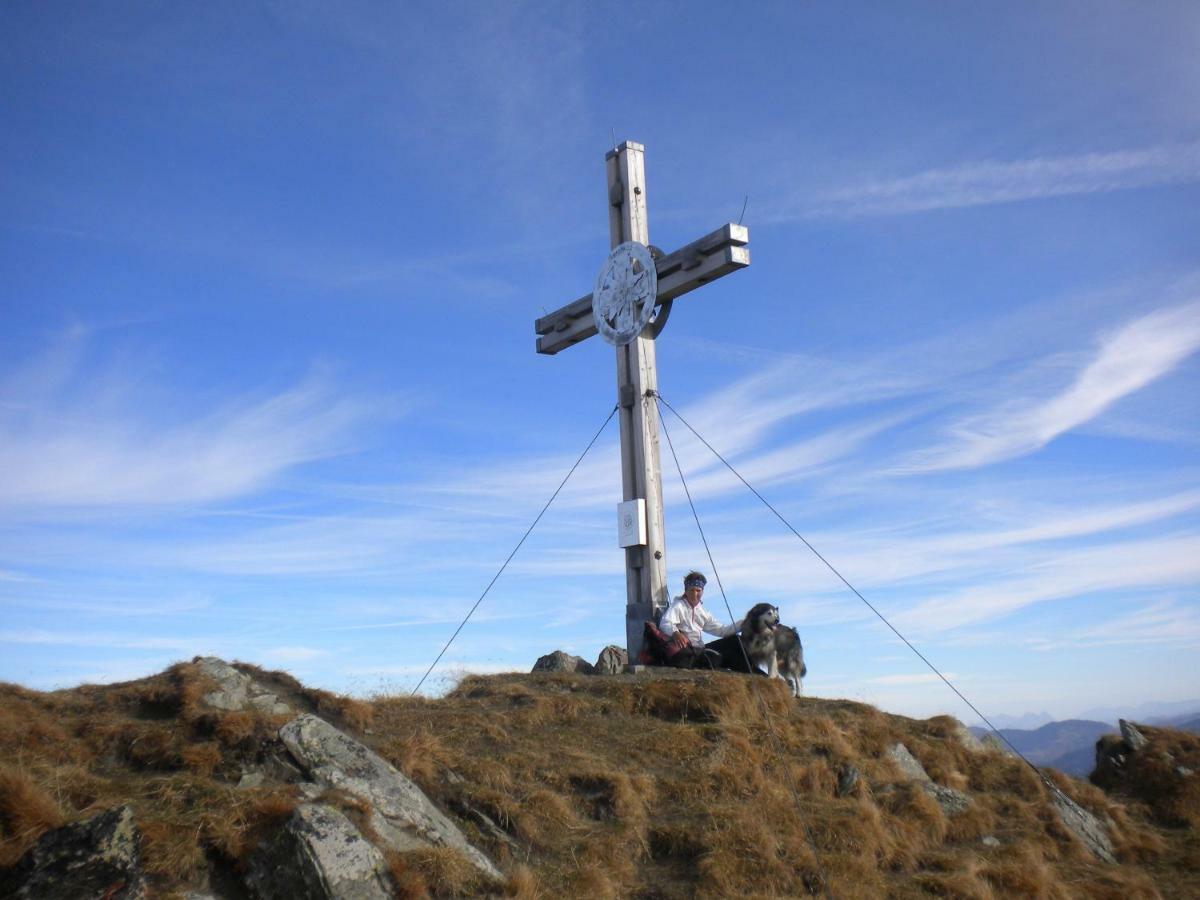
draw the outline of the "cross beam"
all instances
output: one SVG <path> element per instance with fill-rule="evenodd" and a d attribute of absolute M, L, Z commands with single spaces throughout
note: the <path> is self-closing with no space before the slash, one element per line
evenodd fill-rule
<path fill-rule="evenodd" d="M 631 343 L 616 348 L 623 500 L 644 500 L 644 543 L 625 547 L 627 598 L 626 621 L 628 656 L 635 663 L 642 643 L 642 623 L 670 603 L 666 572 L 661 475 L 659 453 L 655 339 L 664 325 L 674 299 L 750 263 L 748 230 L 730 223 L 655 261 L 658 287 L 656 296 L 657 316 Z M 631 240 L 649 246 L 647 219 L 643 145 L 627 140 L 606 154 L 611 247 Z M 598 333 L 592 310 L 591 293 L 536 321 L 537 353 L 553 355 Z"/>
<path fill-rule="evenodd" d="M 655 260 L 658 283 L 657 302 L 666 303 L 726 274 L 749 265 L 750 260 L 748 228 L 730 223 L 673 252 Z M 536 349 L 539 354 L 553 355 L 598 333 L 592 314 L 592 294 L 590 293 L 535 321 L 535 330 L 538 335 Z"/>

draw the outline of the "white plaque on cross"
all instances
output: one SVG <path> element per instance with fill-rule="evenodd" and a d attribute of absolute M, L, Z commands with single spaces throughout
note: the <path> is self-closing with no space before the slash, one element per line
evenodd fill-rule
<path fill-rule="evenodd" d="M 749 265 L 748 230 L 740 225 L 728 224 L 670 254 L 652 256 L 657 281 L 654 316 L 639 306 L 640 332 L 616 349 L 623 492 L 623 501 L 644 500 L 645 513 L 645 544 L 626 546 L 626 636 L 630 662 L 635 662 L 642 644 L 643 624 L 670 603 L 666 572 L 661 472 L 659 458 L 657 387 L 655 357 L 655 339 L 665 324 L 674 299 L 728 273 Z M 610 235 L 612 248 L 630 243 L 649 248 L 643 145 L 628 140 L 606 153 Z M 600 330 L 593 311 L 593 294 L 589 294 L 536 321 L 537 352 L 552 355 L 595 334 Z M 618 310 L 607 327 L 629 328 L 627 310 Z M 603 269 L 596 290 L 601 290 Z"/>

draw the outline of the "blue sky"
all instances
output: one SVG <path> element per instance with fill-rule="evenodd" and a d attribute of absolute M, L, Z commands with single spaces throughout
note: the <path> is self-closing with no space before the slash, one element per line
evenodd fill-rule
<path fill-rule="evenodd" d="M 535 354 L 533 320 L 587 292 L 608 250 L 603 158 L 616 137 L 646 144 L 650 239 L 668 251 L 746 213 L 753 265 L 679 301 L 658 344 L 660 392 L 987 713 L 1070 716 L 1092 707 L 1200 699 L 1200 392 L 1200 10 L 1193 3 L 755 4 L 733 15 L 719 4 L 104 4 L 14 2 L 0 13 L 0 680 L 45 688 L 137 677 L 200 653 L 286 668 L 310 684 L 362 693 L 411 690 L 615 402 L 614 351 L 596 338 L 552 358 Z M 805 636 L 811 694 L 862 699 L 905 714 L 970 713 L 672 419 L 667 419 L 735 613 L 770 599 Z M 524 670 L 555 647 L 589 657 L 623 637 L 624 581 L 613 513 L 621 495 L 613 424 L 451 648 L 429 686 L 435 693 L 464 672 Z M 674 587 L 689 567 L 709 568 L 669 456 L 665 457 L 668 568 Z"/>

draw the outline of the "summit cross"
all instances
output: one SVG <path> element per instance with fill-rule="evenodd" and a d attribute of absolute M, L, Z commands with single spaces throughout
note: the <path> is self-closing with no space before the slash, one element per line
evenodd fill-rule
<path fill-rule="evenodd" d="M 635 338 L 616 349 L 623 497 L 619 510 L 621 544 L 625 549 L 627 599 L 626 616 L 627 648 L 631 664 L 636 662 L 642 644 L 643 625 L 671 602 L 666 576 L 665 542 L 659 444 L 655 340 L 665 324 L 674 299 L 750 263 L 747 227 L 728 224 L 667 255 L 649 247 L 657 276 L 656 313 Z M 606 154 L 610 238 L 613 249 L 631 241 L 649 248 L 643 145 L 626 140 Z M 593 294 L 589 294 L 535 321 L 538 353 L 551 355 L 599 333 L 593 312 Z"/>

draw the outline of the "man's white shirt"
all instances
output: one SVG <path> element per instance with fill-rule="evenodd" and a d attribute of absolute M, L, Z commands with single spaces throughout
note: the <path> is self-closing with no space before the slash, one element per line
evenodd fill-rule
<path fill-rule="evenodd" d="M 710 614 L 702 602 L 693 608 L 687 601 L 686 596 L 679 596 L 673 600 L 661 617 L 659 629 L 669 637 L 677 631 L 682 632 L 687 638 L 692 647 L 699 649 L 704 648 L 703 632 L 719 637 L 730 636 L 739 630 L 741 623 L 723 624 Z"/>

